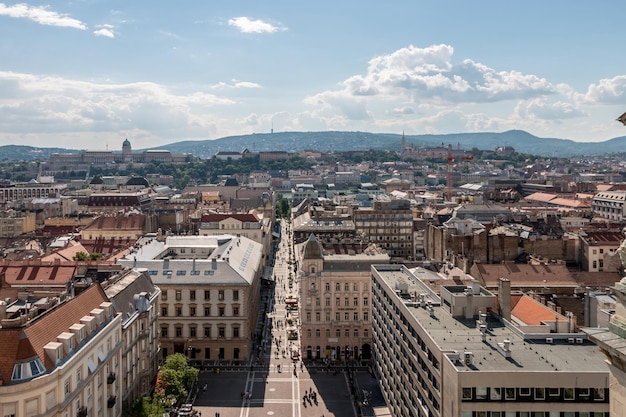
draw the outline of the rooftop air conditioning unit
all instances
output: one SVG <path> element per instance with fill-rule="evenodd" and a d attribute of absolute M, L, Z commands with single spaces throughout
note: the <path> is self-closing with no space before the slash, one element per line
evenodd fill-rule
<path fill-rule="evenodd" d="M 568 337 L 568 343 L 573 344 L 574 342 L 574 338 L 570 337 L 569 339 Z"/>
<path fill-rule="evenodd" d="M 546 338 L 546 343 L 549 344 L 553 344 L 554 342 L 553 338 L 549 337 L 550 338 Z"/>
<path fill-rule="evenodd" d="M 582 344 L 584 340 L 583 338 L 576 338 L 575 341 L 578 344 Z"/>
<path fill-rule="evenodd" d="M 473 353 L 471 352 L 465 351 L 464 354 L 464 359 L 465 365 L 469 366 L 473 364 Z"/>

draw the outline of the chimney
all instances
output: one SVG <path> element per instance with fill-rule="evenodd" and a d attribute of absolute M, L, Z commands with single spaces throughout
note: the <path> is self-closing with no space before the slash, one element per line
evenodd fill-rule
<path fill-rule="evenodd" d="M 499 281 L 498 294 L 498 298 L 500 314 L 503 318 L 509 321 L 511 320 L 511 285 L 510 280 L 504 278 L 500 278 Z"/>

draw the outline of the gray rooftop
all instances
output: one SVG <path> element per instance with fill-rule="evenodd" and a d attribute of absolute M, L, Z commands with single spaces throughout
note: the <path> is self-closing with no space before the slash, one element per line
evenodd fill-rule
<path fill-rule="evenodd" d="M 597 346 L 586 340 L 586 335 L 582 333 L 559 339 L 559 334 L 546 333 L 544 338 L 532 340 L 523 338 L 523 332 L 510 324 L 505 325 L 494 316 L 487 316 L 487 325 L 486 338 L 483 343 L 477 324 L 477 320 L 454 317 L 441 305 L 441 299 L 429 290 L 427 286 L 405 268 L 397 265 L 377 265 L 375 267 L 382 278 L 395 292 L 398 299 L 403 299 L 403 303 L 443 353 L 456 351 L 463 357 L 464 352 L 471 352 L 473 356 L 473 365 L 467 367 L 462 361 L 457 363 L 458 371 L 541 371 L 552 370 L 556 372 L 595 372 L 607 370 L 604 356 Z M 408 297 L 402 297 L 397 289 L 399 284 L 408 283 L 408 295 L 425 293 L 432 308 L 432 312 L 416 303 Z M 510 340 L 510 359 L 500 353 L 498 343 Z M 480 293 L 473 297 L 490 296 L 488 291 L 481 289 Z M 546 338 L 553 337 L 553 344 L 546 343 Z"/>

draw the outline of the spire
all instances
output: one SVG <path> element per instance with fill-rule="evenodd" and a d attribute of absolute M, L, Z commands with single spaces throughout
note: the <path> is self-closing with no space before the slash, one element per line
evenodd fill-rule
<path fill-rule="evenodd" d="M 403 152 L 406 148 L 406 140 L 404 131 L 403 129 L 402 136 L 402 143 L 401 148 Z"/>

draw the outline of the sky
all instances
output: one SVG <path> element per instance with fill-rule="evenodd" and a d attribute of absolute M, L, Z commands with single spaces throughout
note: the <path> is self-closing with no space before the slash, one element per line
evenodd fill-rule
<path fill-rule="evenodd" d="M 0 145 L 13 144 L 95 150 L 119 150 L 124 139 L 129 139 L 136 150 L 186 140 L 204 140 L 244 134 L 292 131 L 361 131 L 412 135 L 523 130 L 537 136 L 595 142 L 626 135 L 626 128 L 615 119 L 626 111 L 626 55 L 623 51 L 626 29 L 620 1 L 529 0 L 525 2 L 446 0 L 285 1 L 239 1 L 81 0 L 16 3 L 0 1 Z"/>

